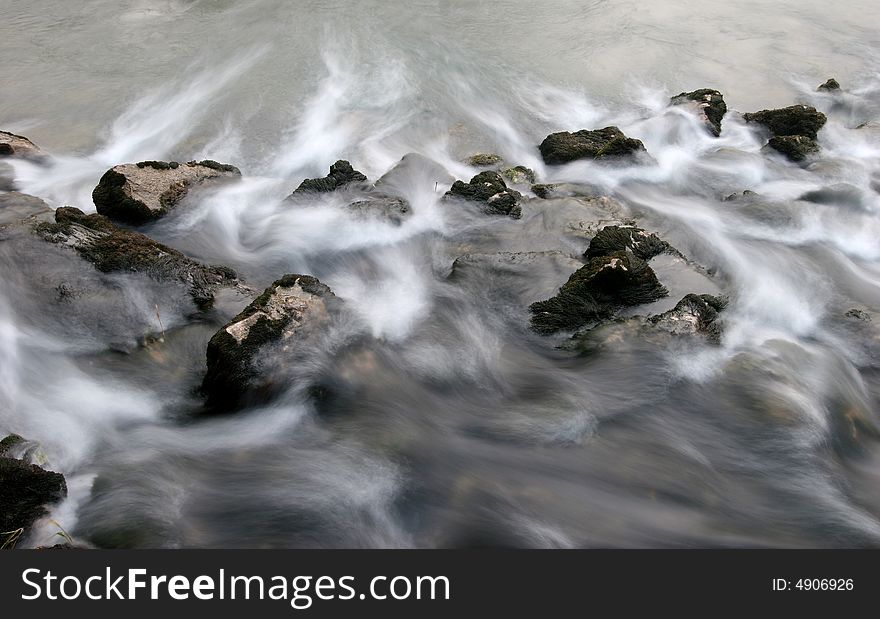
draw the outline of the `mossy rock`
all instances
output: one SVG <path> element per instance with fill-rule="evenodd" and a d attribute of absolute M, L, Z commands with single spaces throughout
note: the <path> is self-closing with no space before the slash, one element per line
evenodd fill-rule
<path fill-rule="evenodd" d="M 235 272 L 227 267 L 202 265 L 178 251 L 137 232 L 118 227 L 107 218 L 98 214 L 86 214 L 74 207 L 62 207 L 55 210 L 55 223 L 42 222 L 36 225 L 33 230 L 44 240 L 72 247 L 78 254 L 92 264 L 100 271 L 107 273 L 120 272 L 141 273 L 160 281 L 176 281 L 186 285 L 197 306 L 204 309 L 212 305 L 215 291 L 222 286 L 235 286 L 239 284 Z"/>
<path fill-rule="evenodd" d="M 532 327 L 538 332 L 547 334 L 562 330 L 573 330 L 590 322 L 609 319 L 621 307 L 637 305 L 655 301 L 667 295 L 668 291 L 659 281 L 649 265 L 630 251 L 617 251 L 592 258 L 586 265 L 574 273 L 553 298 L 530 305 Z"/>
<path fill-rule="evenodd" d="M 720 91 L 712 89 L 704 88 L 693 91 L 680 93 L 671 99 L 671 104 L 678 105 L 689 103 L 695 105 L 699 111 L 701 117 L 711 134 L 717 137 L 721 132 L 721 126 L 722 120 L 727 111 L 727 106 Z"/>
<path fill-rule="evenodd" d="M 48 513 L 46 506 L 61 500 L 67 495 L 67 489 L 64 476 L 59 473 L 45 470 L 41 467 L 12 458 L 0 457 L 0 521 L 0 532 L 11 532 L 20 528 L 27 530 L 40 518 Z"/>
<path fill-rule="evenodd" d="M 596 130 L 581 130 L 573 133 L 567 132 L 554 133 L 546 137 L 539 147 L 542 156 L 545 163 L 553 165 L 563 164 L 582 159 L 594 160 L 630 158 L 647 151 L 640 140 L 628 137 L 617 126 L 610 126 Z"/>
<path fill-rule="evenodd" d="M 767 128 L 773 136 L 804 136 L 816 140 L 818 132 L 825 124 L 828 118 L 813 107 L 804 105 L 794 105 L 789 107 L 743 114 L 743 118 L 746 122 L 760 124 Z"/>
<path fill-rule="evenodd" d="M 819 145 L 814 139 L 801 135 L 796 135 L 792 136 L 772 136 L 768 142 L 767 146 L 782 154 L 788 159 L 793 162 L 799 163 L 807 159 L 808 156 L 819 151 Z"/>
<path fill-rule="evenodd" d="M 485 171 L 476 175 L 467 183 L 459 180 L 454 183 L 446 195 L 480 203 L 484 212 L 488 214 L 497 214 L 506 215 L 518 220 L 523 214 L 519 202 L 522 196 L 519 192 L 508 188 L 500 174 L 494 171 Z"/>
<path fill-rule="evenodd" d="M 475 167 L 491 167 L 500 165 L 503 161 L 503 159 L 500 155 L 489 153 L 480 153 L 470 156 L 466 161 L 467 164 Z"/>
<path fill-rule="evenodd" d="M 612 225 L 603 227 L 591 240 L 589 247 L 583 255 L 588 259 L 600 256 L 604 256 L 619 251 L 630 250 L 639 258 L 646 261 L 664 252 L 670 251 L 670 245 L 654 234 L 637 227 Z"/>
<path fill-rule="evenodd" d="M 323 193 L 335 191 L 353 184 L 366 183 L 367 177 L 360 172 L 354 169 L 350 162 L 343 160 L 339 160 L 331 165 L 327 176 L 321 178 L 309 179 L 305 179 L 289 197 L 291 198 L 305 194 Z"/>

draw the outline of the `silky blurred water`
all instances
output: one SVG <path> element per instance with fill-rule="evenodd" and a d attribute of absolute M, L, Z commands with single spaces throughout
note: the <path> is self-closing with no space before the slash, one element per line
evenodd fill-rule
<path fill-rule="evenodd" d="M 76 538 L 101 547 L 695 546 L 875 546 L 880 540 L 877 361 L 880 312 L 880 84 L 876 3 L 654 2 L 236 2 L 214 1 L 61 2 L 0 0 L 0 129 L 26 134 L 52 156 L 48 163 L 13 162 L 16 186 L 55 207 L 70 204 L 92 212 L 91 191 L 107 167 L 147 159 L 214 159 L 240 166 L 244 180 L 198 193 L 146 233 L 200 259 L 232 266 L 258 290 L 286 272 L 313 273 L 345 301 L 348 319 L 295 359 L 269 357 L 290 388 L 264 407 L 210 420 L 197 415 L 206 341 L 242 304 L 235 299 L 196 319 L 177 290 L 133 275 L 101 276 L 64 251 L 19 234 L 0 241 L 0 433 L 17 432 L 41 443 L 51 463 L 67 475 L 72 497 L 53 514 Z M 542 337 L 528 331 L 528 303 L 550 295 L 574 269 L 599 221 L 633 218 L 677 247 L 691 262 L 661 256 L 652 263 L 671 296 L 627 314 L 662 313 L 688 292 L 728 294 L 722 343 L 655 338 L 621 323 L 598 330 L 588 354 L 560 349 L 568 336 Z M 491 217 L 439 199 L 453 178 L 469 179 L 476 171 L 463 160 L 473 152 L 498 152 L 509 163 L 532 167 L 541 182 L 572 183 L 612 197 L 618 211 L 579 197 L 525 201 L 523 220 Z M 357 196 L 330 194 L 295 208 L 281 201 L 303 178 L 322 175 L 334 160 L 345 157 L 372 180 L 388 173 L 407 152 L 423 156 L 388 181 L 414 211 L 401 225 L 355 217 L 343 207 Z M 536 146 L 549 132 L 611 125 L 643 140 L 656 165 L 543 165 Z M 817 161 L 801 168 L 761 149 L 766 139 L 737 112 L 808 102 L 829 114 Z M 730 109 L 717 140 L 684 108 L 668 108 L 669 96 L 698 87 L 720 88 Z M 495 252 L 543 252 L 536 263 L 488 268 Z M 58 303 L 59 281 L 102 293 Z M 307 393 L 314 383 L 332 386 L 334 399 L 317 406 Z M 814 89 L 833 74 L 846 92 L 836 97 Z M 164 342 L 141 346 L 138 337 L 166 329 Z M 51 540 L 51 524 L 32 534 L 32 546 Z M 449 277 L 455 259 L 467 253 L 472 265 Z M 758 196 L 721 200 L 748 189 Z M 845 316 L 854 307 L 873 321 Z"/>

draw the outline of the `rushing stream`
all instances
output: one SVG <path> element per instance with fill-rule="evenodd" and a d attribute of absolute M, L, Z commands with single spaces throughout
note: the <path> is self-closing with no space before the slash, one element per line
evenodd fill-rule
<path fill-rule="evenodd" d="M 93 213 L 92 191 L 106 169 L 126 161 L 210 159 L 241 167 L 243 180 L 199 192 L 142 232 L 205 263 L 228 265 L 258 292 L 285 273 L 314 274 L 344 301 L 349 314 L 295 359 L 268 356 L 288 388 L 267 404 L 219 416 L 199 415 L 206 343 L 249 300 L 222 296 L 212 311 L 198 315 L 173 287 L 139 275 L 99 273 L 69 252 L 28 237 L 0 241 L 0 438 L 11 431 L 39 442 L 53 468 L 66 475 L 70 495 L 51 515 L 74 538 L 99 547 L 426 547 L 505 545 L 535 547 L 880 546 L 880 148 L 880 4 L 859 0 L 832 7 L 821 1 L 640 2 L 621 0 L 582 2 L 321 2 L 177 0 L 0 0 L 0 129 L 26 135 L 52 157 L 47 163 L 8 159 L 17 190 L 57 206 L 72 205 Z M 529 304 L 553 295 L 575 269 L 591 238 L 604 221 L 631 220 L 667 241 L 685 256 L 659 255 L 651 264 L 670 296 L 623 311 L 622 317 L 663 313 L 689 292 L 726 295 L 722 339 L 652 337 L 623 320 L 597 328 L 586 346 L 571 347 L 571 332 L 542 336 L 529 328 Z M 453 178 L 467 180 L 480 170 L 464 162 L 478 151 L 533 169 L 539 181 L 581 189 L 544 201 L 525 188 L 522 219 L 493 216 L 442 199 Z M 344 208 L 356 196 L 327 193 L 294 207 L 282 200 L 305 178 L 323 176 L 336 159 L 347 159 L 372 181 L 390 172 L 407 153 L 419 153 L 385 179 L 413 210 L 401 223 L 356 216 Z M 536 146 L 551 132 L 610 126 L 642 140 L 654 164 L 545 164 Z M 811 104 L 828 116 L 814 161 L 799 166 L 763 149 L 766 139 L 738 113 L 794 104 Z M 671 95 L 701 87 L 720 88 L 729 107 L 720 137 L 712 137 L 689 109 L 668 104 Z M 46 522 L 29 537 L 31 546 L 49 543 L 58 526 Z M 547 259 L 494 261 L 498 252 L 539 252 Z M 329 385 L 335 397 L 319 403 L 309 394 L 312 384 Z M 832 74 L 842 83 L 842 94 L 815 91 Z"/>

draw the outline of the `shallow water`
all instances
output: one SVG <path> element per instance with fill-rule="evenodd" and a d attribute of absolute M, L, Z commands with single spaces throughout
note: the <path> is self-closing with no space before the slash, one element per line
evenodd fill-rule
<path fill-rule="evenodd" d="M 876 3 L 761 2 L 557 2 L 550 8 L 519 2 L 331 3 L 160 1 L 66 3 L 2 0 L 0 4 L 0 128 L 27 135 L 54 157 L 47 166 L 14 161 L 17 187 L 57 207 L 68 203 L 92 212 L 91 191 L 106 168 L 130 160 L 211 158 L 240 166 L 243 182 L 198 192 L 146 233 L 204 261 L 230 265 L 259 290 L 284 273 L 313 273 L 346 302 L 349 318 L 295 358 L 267 357 L 289 389 L 264 407 L 208 420 L 197 415 L 206 340 L 243 305 L 240 298 L 221 299 L 213 313 L 196 317 L 177 289 L 131 275 L 102 276 L 69 254 L 23 235 L 0 241 L 0 435 L 13 431 L 41 442 L 51 464 L 67 476 L 71 498 L 52 515 L 76 538 L 98 546 L 318 547 L 527 546 L 876 546 L 880 541 L 877 397 L 880 288 L 880 86 Z M 664 312 L 689 291 L 727 294 L 722 344 L 654 336 L 623 322 L 599 328 L 580 352 L 566 349 L 569 334 L 543 337 L 529 331 L 527 305 L 551 294 L 573 272 L 590 238 L 603 223 L 632 218 L 670 242 L 690 260 L 661 256 L 651 262 L 670 296 L 627 315 Z M 572 183 L 614 198 L 603 202 L 576 196 L 524 202 L 522 220 L 492 217 L 440 199 L 451 178 L 471 178 L 465 156 L 482 150 L 534 169 L 540 182 Z M 333 161 L 345 157 L 374 181 L 411 151 L 428 157 L 387 180 L 412 205 L 413 214 L 398 226 L 380 219 L 359 219 L 343 208 L 358 195 L 329 194 L 297 208 L 280 202 L 303 178 L 322 175 Z M 543 165 L 536 146 L 548 132 L 612 125 L 644 142 L 656 166 Z M 763 137 L 735 112 L 807 102 L 828 113 L 819 160 L 803 168 L 762 151 Z M 721 88 L 731 109 L 716 140 L 683 108 L 667 108 L 669 95 L 703 86 Z M 814 88 L 833 74 L 848 92 L 837 99 Z M 496 252 L 541 252 L 532 260 L 497 265 Z M 313 384 L 331 385 L 335 398 L 317 404 L 307 393 Z M 52 541 L 53 524 L 32 534 L 33 546 Z M 162 331 L 165 341 L 142 344 L 143 333 Z M 844 316 L 853 307 L 866 312 L 870 322 Z M 61 282 L 85 294 L 60 297 Z M 758 195 L 721 200 L 746 189 Z"/>

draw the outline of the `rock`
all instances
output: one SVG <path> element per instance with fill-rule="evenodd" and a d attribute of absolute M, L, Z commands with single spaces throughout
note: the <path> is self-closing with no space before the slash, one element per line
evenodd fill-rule
<path fill-rule="evenodd" d="M 484 204 L 484 212 L 491 214 L 502 214 L 518 220 L 522 215 L 521 208 L 518 203 L 522 196 L 519 192 L 507 188 L 503 179 L 496 171 L 484 171 L 474 176 L 468 184 L 457 180 L 446 195 L 459 197 Z"/>
<path fill-rule="evenodd" d="M 556 188 L 556 184 L 534 184 L 531 188 L 532 192 L 538 197 L 544 199 L 549 199 L 554 192 Z"/>
<path fill-rule="evenodd" d="M 688 294 L 671 310 L 649 318 L 647 322 L 652 326 L 663 330 L 675 335 L 690 335 L 701 334 L 707 336 L 710 341 L 719 342 L 721 337 L 721 327 L 718 321 L 719 314 L 726 306 L 727 300 L 722 297 L 705 294 Z"/>
<path fill-rule="evenodd" d="M 835 78 L 829 78 L 828 80 L 819 86 L 818 85 L 817 91 L 832 92 L 840 91 L 840 86 Z"/>
<path fill-rule="evenodd" d="M 469 157 L 466 161 L 467 164 L 475 167 L 490 167 L 500 165 L 503 160 L 501 156 L 494 154 L 479 153 Z"/>
<path fill-rule="evenodd" d="M 721 131 L 721 122 L 727 111 L 727 107 L 721 92 L 713 89 L 700 89 L 690 92 L 683 92 L 671 99 L 671 104 L 676 105 L 686 104 L 695 105 L 703 121 L 712 135 L 719 136 Z"/>
<path fill-rule="evenodd" d="M 12 156 L 30 159 L 39 159 L 43 157 L 41 150 L 32 142 L 28 138 L 8 132 L 0 131 L 0 157 L 12 157 Z"/>
<path fill-rule="evenodd" d="M 654 272 L 646 262 L 629 251 L 617 251 L 592 258 L 585 266 L 576 271 L 560 289 L 555 297 L 530 305 L 532 327 L 539 333 L 547 334 L 562 330 L 572 330 L 592 321 L 609 319 L 618 308 L 652 302 L 668 295 L 667 290 L 658 280 Z"/>
<path fill-rule="evenodd" d="M 636 227 L 611 225 L 603 228 L 591 239 L 589 247 L 583 255 L 588 259 L 630 249 L 639 258 L 646 261 L 659 254 L 670 250 L 671 246 L 656 235 Z"/>
<path fill-rule="evenodd" d="M 790 161 L 797 162 L 804 161 L 808 155 L 819 151 L 819 145 L 815 140 L 805 136 L 797 135 L 799 136 L 774 136 L 770 138 L 767 146 L 777 151 L 787 157 Z"/>
<path fill-rule="evenodd" d="M 581 159 L 610 159 L 631 157 L 647 151 L 640 140 L 627 137 L 615 125 L 601 129 L 595 130 L 581 130 L 573 133 L 567 132 L 554 133 L 546 137 L 539 147 L 540 152 L 546 164 L 562 164 Z"/>
<path fill-rule="evenodd" d="M 743 114 L 745 122 L 753 122 L 765 126 L 773 136 L 805 136 L 814 140 L 817 138 L 818 131 L 823 127 L 827 119 L 826 115 L 817 111 L 814 107 L 802 105 L 795 105 L 789 107 Z"/>
<path fill-rule="evenodd" d="M 856 308 L 852 308 L 845 313 L 846 317 L 858 320 L 865 322 L 871 322 L 871 317 L 868 313 L 863 310 Z"/>
<path fill-rule="evenodd" d="M 146 161 L 135 164 L 118 165 L 105 172 L 91 195 L 98 212 L 112 220 L 133 225 L 140 225 L 164 216 L 185 197 L 191 188 L 210 180 L 227 179 L 239 177 L 241 172 L 233 166 L 209 160 L 181 164 L 174 162 Z"/>
<path fill-rule="evenodd" d="M 336 297 L 328 287 L 312 276 L 289 274 L 276 281 L 212 337 L 207 348 L 207 371 L 201 388 L 210 409 L 219 412 L 234 409 L 250 395 L 256 395 L 271 389 L 271 382 L 260 378 L 256 366 L 258 354 L 265 345 L 280 344 L 286 348 L 295 348 L 297 343 L 327 322 Z"/>
<path fill-rule="evenodd" d="M 347 209 L 353 214 L 362 217 L 379 217 L 397 226 L 401 225 L 404 219 L 412 212 L 409 203 L 405 200 L 401 198 L 390 196 L 376 196 L 366 200 L 358 201 L 348 205 Z"/>
<path fill-rule="evenodd" d="M 408 153 L 390 170 L 377 180 L 374 185 L 376 189 L 388 193 L 400 195 L 416 186 L 434 188 L 435 184 L 447 186 L 452 184 L 456 179 L 438 162 L 417 153 Z"/>
<path fill-rule="evenodd" d="M 63 475 L 6 455 L 14 445 L 25 442 L 20 436 L 13 435 L 3 439 L 0 443 L 0 516 L 0 533 L 10 533 L 22 528 L 26 531 L 39 519 L 48 513 L 46 506 L 59 501 L 67 495 L 66 483 Z"/>
<path fill-rule="evenodd" d="M 838 183 L 806 192 L 796 199 L 817 204 L 838 205 L 861 209 L 867 209 L 869 203 L 860 188 L 854 185 L 845 183 Z"/>
<path fill-rule="evenodd" d="M 15 180 L 15 170 L 7 163 L 0 161 L 0 191 L 13 191 L 16 189 Z"/>
<path fill-rule="evenodd" d="M 524 166 L 516 166 L 514 167 L 505 169 L 501 173 L 502 176 L 510 182 L 517 185 L 533 184 L 536 178 L 533 170 Z"/>
<path fill-rule="evenodd" d="M 15 447 L 23 445 L 26 442 L 24 438 L 15 434 L 11 434 L 0 440 L 0 457 L 13 457 L 11 453 Z"/>
<path fill-rule="evenodd" d="M 33 227 L 35 232 L 46 241 L 69 246 L 101 272 L 131 272 L 144 274 L 158 281 L 177 281 L 186 285 L 197 306 L 203 309 L 208 308 L 213 304 L 214 294 L 220 287 L 240 287 L 236 274 L 228 267 L 203 265 L 174 249 L 157 242 L 142 234 L 118 227 L 107 218 L 98 214 L 87 215 L 73 207 L 60 207 L 55 212 L 55 223 L 42 222 Z"/>
<path fill-rule="evenodd" d="M 43 200 L 30 195 L 17 192 L 0 193 L 0 226 L 21 223 L 27 219 L 53 221 L 54 212 Z"/>
<path fill-rule="evenodd" d="M 751 190 L 745 190 L 738 193 L 731 194 L 724 197 L 722 201 L 727 202 L 735 201 L 744 198 L 750 198 L 757 197 L 759 194 Z"/>
<path fill-rule="evenodd" d="M 356 183 L 366 183 L 367 177 L 360 172 L 355 170 L 349 162 L 345 160 L 339 160 L 330 166 L 329 172 L 326 177 L 314 179 L 305 179 L 291 195 L 289 198 L 303 194 L 331 192 L 349 185 Z"/>

